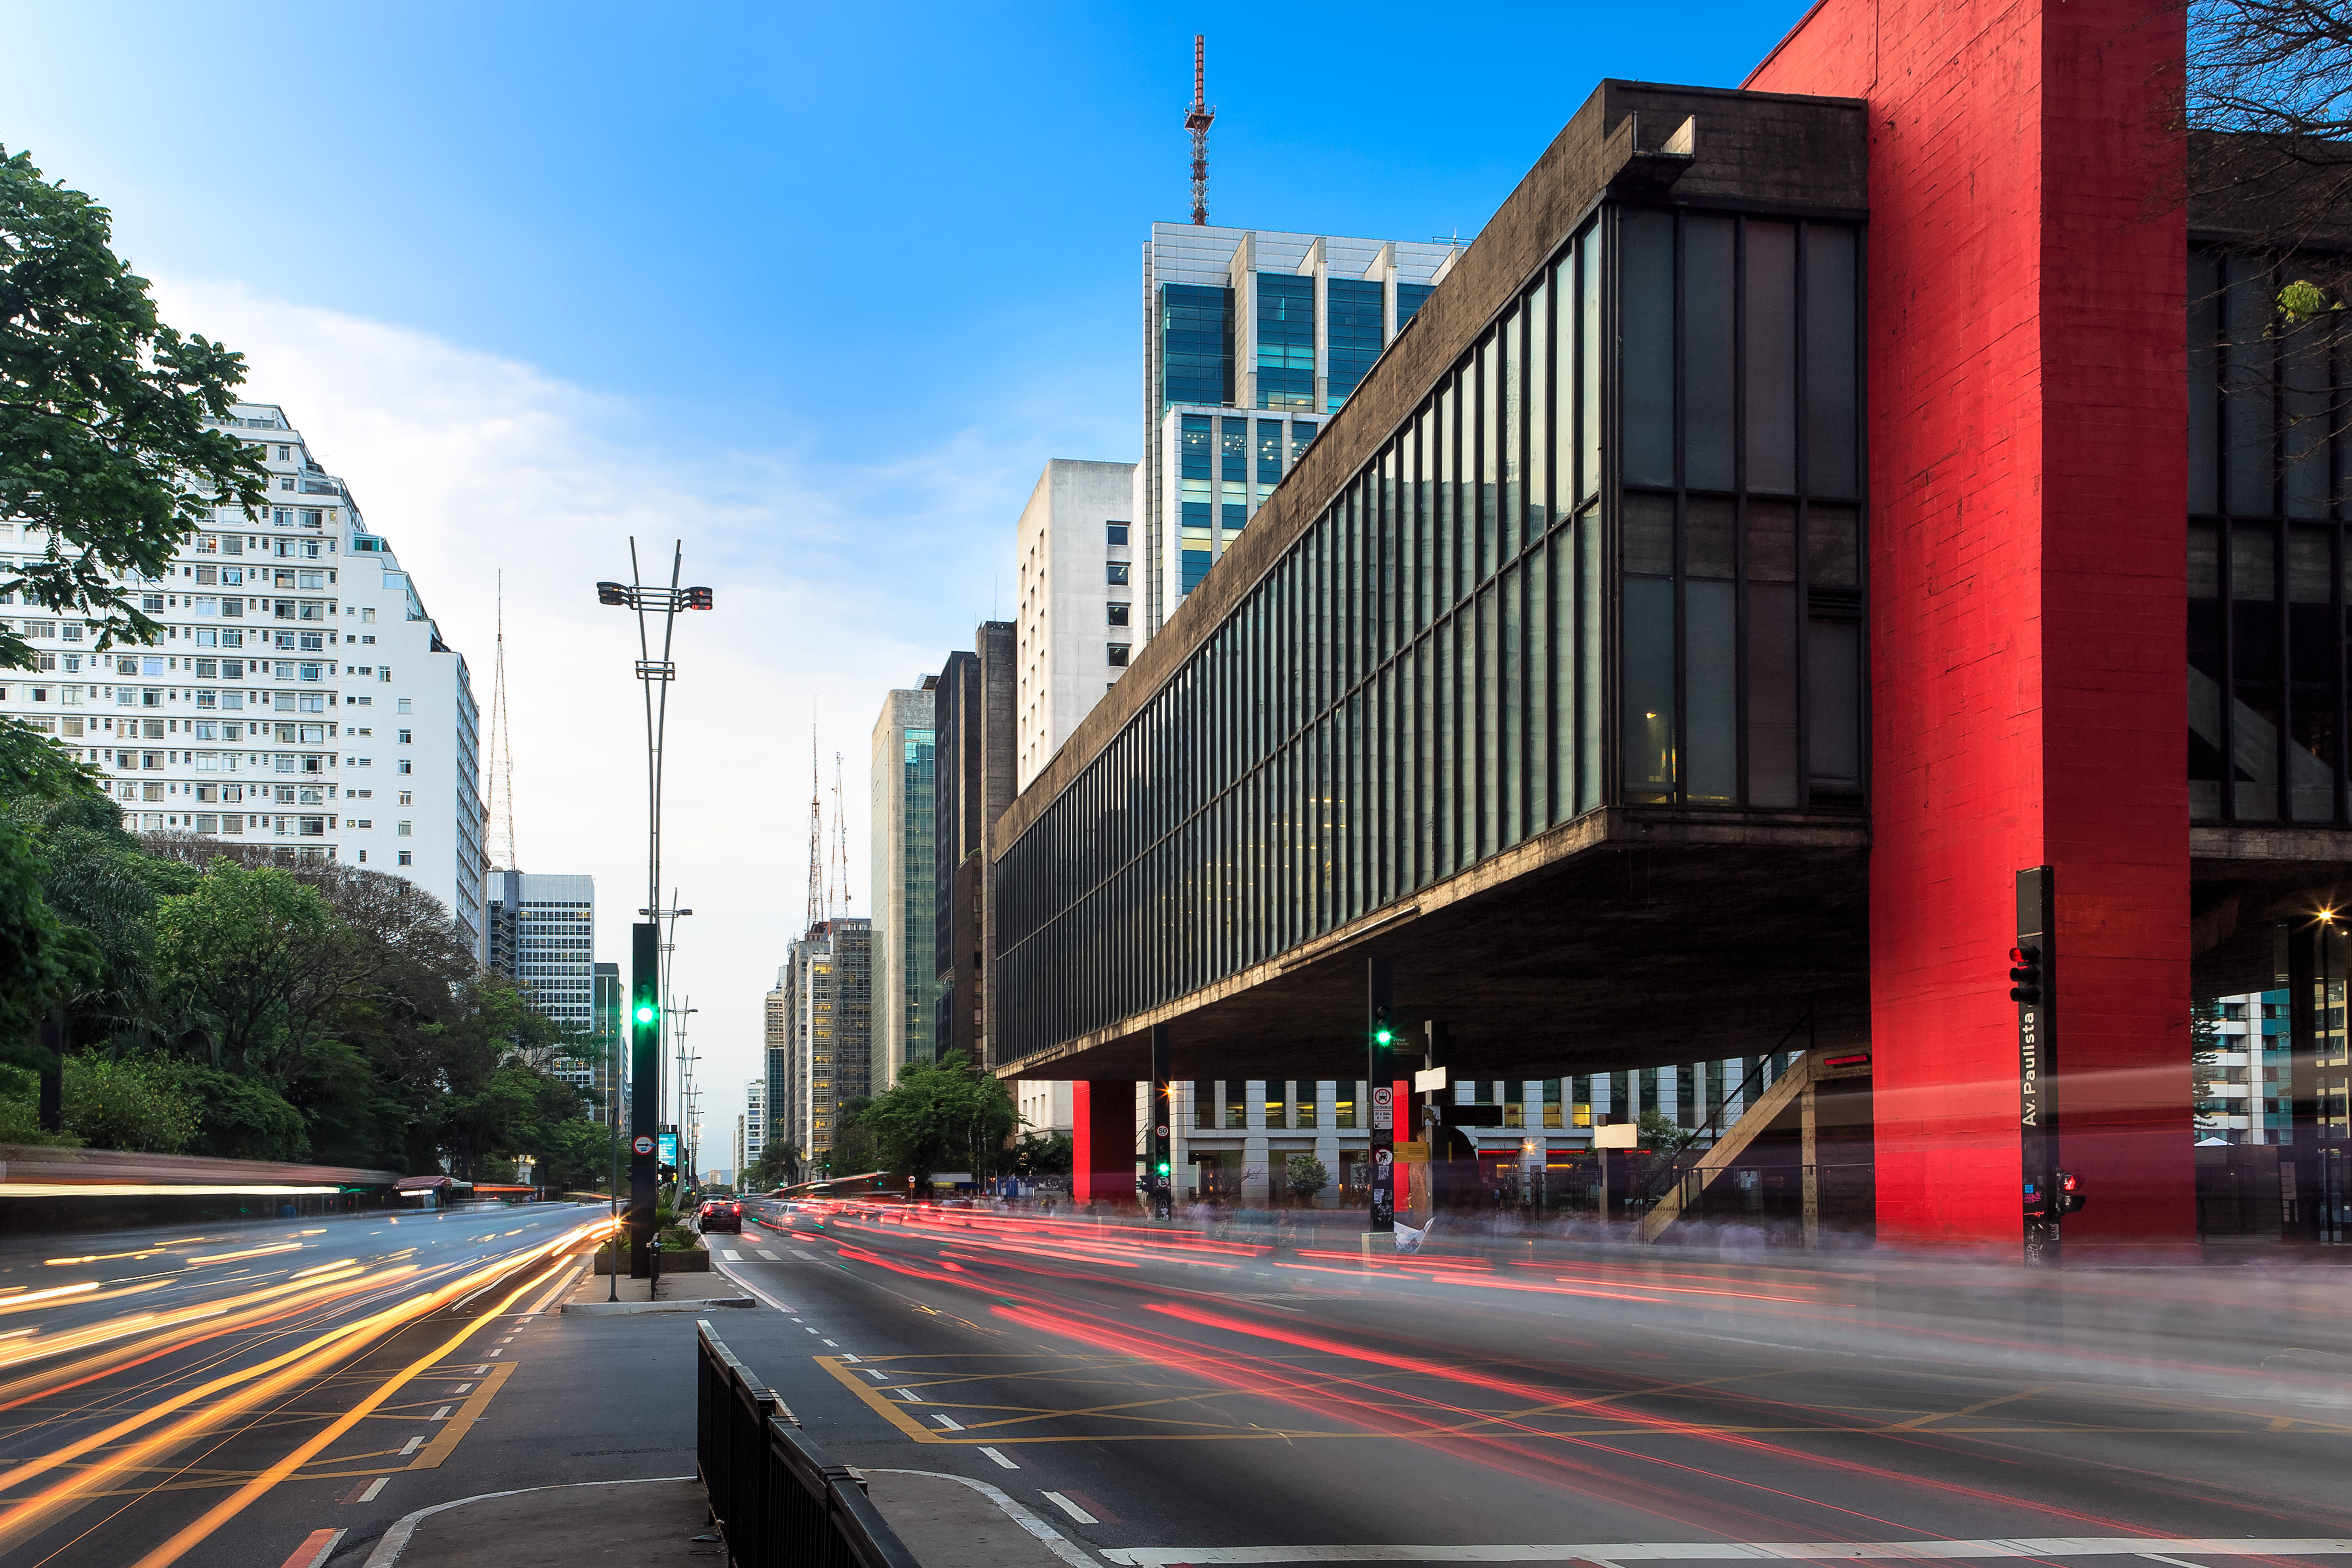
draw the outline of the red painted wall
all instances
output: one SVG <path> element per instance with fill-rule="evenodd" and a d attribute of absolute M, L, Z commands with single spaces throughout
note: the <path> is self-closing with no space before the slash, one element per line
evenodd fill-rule
<path fill-rule="evenodd" d="M 1078 1202 L 1095 1201 L 1131 1205 L 1136 1201 L 1135 1169 L 1138 1130 L 1135 1116 L 1135 1084 L 1132 1080 L 1076 1081 L 1073 1085 L 1073 1196 Z"/>
<path fill-rule="evenodd" d="M 2064 1225 L 2067 1251 L 2192 1241 L 2186 754 L 2184 216 L 2161 196 L 2180 160 L 2162 111 L 2185 51 L 2180 11 L 2126 0 L 1823 0 L 1744 85 L 1759 89 L 1861 97 L 1871 102 L 1869 316 L 1874 794 L 1872 957 L 1879 1234 L 1883 1245 L 1984 1246 L 2013 1256 L 2021 1230 L 2014 1007 L 2006 995 L 2016 869 L 2054 866 L 2062 1163 L 2084 1172 L 2092 1202 Z"/>

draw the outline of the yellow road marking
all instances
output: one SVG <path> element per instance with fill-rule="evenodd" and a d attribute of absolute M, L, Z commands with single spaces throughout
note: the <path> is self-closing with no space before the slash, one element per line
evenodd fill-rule
<path fill-rule="evenodd" d="M 1987 1399 L 1956 1411 L 1931 1413 L 1894 1424 L 1892 1430 L 1916 1429 L 1929 1423 L 1970 1415 L 2004 1404 L 2030 1397 L 2046 1391 L 2048 1385 L 2040 1385 L 2032 1388 Z"/>
<path fill-rule="evenodd" d="M 444 1430 L 421 1450 L 405 1468 L 412 1470 L 439 1468 L 474 1423 L 482 1416 L 490 1401 L 514 1370 L 517 1363 L 502 1361 L 488 1374 L 453 1416 L 444 1423 Z"/>
<path fill-rule="evenodd" d="M 846 1365 L 833 1356 L 819 1355 L 812 1358 L 845 1386 L 855 1392 L 865 1403 L 905 1435 L 918 1442 L 937 1444 L 949 1441 L 943 1434 L 916 1423 L 905 1408 L 884 1397 L 876 1388 L 856 1379 Z"/>

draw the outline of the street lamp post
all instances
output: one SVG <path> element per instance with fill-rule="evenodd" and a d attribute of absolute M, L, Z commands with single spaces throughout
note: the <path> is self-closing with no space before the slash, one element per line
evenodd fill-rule
<path fill-rule="evenodd" d="M 631 999 L 631 1197 L 628 1219 L 632 1278 L 648 1274 L 656 1184 L 656 1134 L 659 1113 L 662 973 L 658 924 L 664 747 L 667 692 L 677 672 L 670 658 L 677 616 L 681 610 L 712 608 L 712 591 L 705 586 L 681 587 L 682 543 L 674 544 L 671 584 L 666 587 L 643 584 L 635 538 L 630 539 L 633 583 L 601 581 L 596 585 L 599 603 L 635 611 L 641 641 L 635 673 L 644 689 L 647 742 L 648 820 L 647 905 L 633 932 Z M 660 656 L 655 657 L 650 616 L 660 617 Z"/>

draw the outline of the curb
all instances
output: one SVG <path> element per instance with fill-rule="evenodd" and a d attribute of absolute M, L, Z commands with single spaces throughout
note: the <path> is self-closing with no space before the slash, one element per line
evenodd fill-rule
<path fill-rule="evenodd" d="M 1097 1568 L 1093 1559 L 1034 1512 L 991 1483 L 951 1473 L 871 1467 L 860 1467 L 866 1474 L 897 1474 L 926 1477 L 954 1481 L 986 1495 L 1006 1516 L 1073 1568 Z M 380 1568 L 372 1561 L 363 1568 Z"/>
<path fill-rule="evenodd" d="M 748 1296 L 643 1302 L 601 1302 L 566 1303 L 559 1308 L 559 1313 L 569 1315 L 615 1315 L 699 1311 L 706 1309 L 751 1308 L 757 1304 Z"/>
<path fill-rule="evenodd" d="M 575 1483 L 483 1493 L 422 1509 L 405 1515 L 388 1528 L 362 1564 L 361 1568 L 393 1568 L 420 1523 L 425 1519 L 440 1512 L 476 1502 L 545 1490 L 580 1489 L 644 1483 L 647 1481 L 691 1481 L 699 1479 L 694 1475 L 682 1477 L 646 1478 L 592 1483 Z"/>

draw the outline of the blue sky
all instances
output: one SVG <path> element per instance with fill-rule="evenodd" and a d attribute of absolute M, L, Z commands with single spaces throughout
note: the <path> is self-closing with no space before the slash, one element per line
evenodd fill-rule
<path fill-rule="evenodd" d="M 1801 13 L 1801 5 L 1630 6 L 771 6 L 38 5 L 0 6 L 0 142 L 114 209 L 119 247 L 156 281 L 170 320 L 250 352 L 253 395 L 279 403 L 391 539 L 488 697 L 492 569 L 504 569 L 524 868 L 594 872 L 605 892 L 600 946 L 624 954 L 642 826 L 638 775 L 609 766 L 631 699 L 620 626 L 581 605 L 585 583 L 619 573 L 627 536 L 686 536 L 690 577 L 719 587 L 721 610 L 687 628 L 670 869 L 710 922 L 681 939 L 678 984 L 695 994 L 711 1128 L 732 1128 L 740 1079 L 757 1070 L 760 1004 L 802 909 L 810 721 L 843 765 L 862 910 L 866 735 L 885 690 L 931 668 L 1004 598 L 1014 518 L 1049 457 L 1132 460 L 1139 439 L 1139 248 L 1151 221 L 1185 217 L 1192 34 L 1208 34 L 1214 223 L 1408 239 L 1475 231 L 1603 75 L 1732 86 Z"/>

